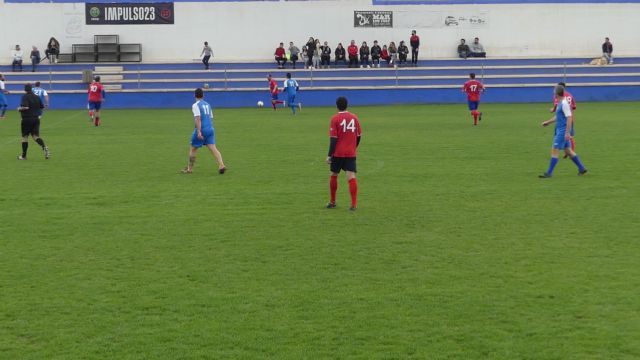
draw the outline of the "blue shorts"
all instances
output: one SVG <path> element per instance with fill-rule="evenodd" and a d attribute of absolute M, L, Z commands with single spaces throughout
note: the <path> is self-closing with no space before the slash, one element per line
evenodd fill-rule
<path fill-rule="evenodd" d="M 470 111 L 477 110 L 479 105 L 479 101 L 474 101 L 468 100 L 468 107 Z"/>
<path fill-rule="evenodd" d="M 290 106 L 295 106 L 295 100 L 296 96 L 294 93 L 293 95 L 289 94 L 287 98 L 287 104 Z"/>
<path fill-rule="evenodd" d="M 272 94 L 271 97 L 272 100 L 278 100 L 278 94 Z"/>
<path fill-rule="evenodd" d="M 565 135 L 564 131 L 554 135 L 554 138 L 552 146 L 553 149 L 563 150 L 571 147 L 571 142 L 567 140 L 565 140 Z"/>
<path fill-rule="evenodd" d="M 6 99 L 5 95 L 6 94 L 0 93 L 0 107 L 8 106 L 8 104 Z"/>
<path fill-rule="evenodd" d="M 197 130 L 194 129 L 194 131 L 191 138 L 191 142 L 190 143 L 193 147 L 198 148 L 202 147 L 204 145 L 215 144 L 215 132 L 213 131 L 209 133 L 203 133 L 203 139 L 199 139 L 197 135 Z"/>
<path fill-rule="evenodd" d="M 89 110 L 94 110 L 98 111 L 102 108 L 101 107 L 102 102 L 89 102 L 88 106 Z"/>

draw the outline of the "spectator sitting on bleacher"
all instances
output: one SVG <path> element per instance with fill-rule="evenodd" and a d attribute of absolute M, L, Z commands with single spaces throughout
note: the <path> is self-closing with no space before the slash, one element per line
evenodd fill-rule
<path fill-rule="evenodd" d="M 276 49 L 274 55 L 275 55 L 275 59 L 278 65 L 278 68 L 282 69 L 284 66 L 287 60 L 285 55 L 284 43 L 283 45 L 282 41 Z"/>
<path fill-rule="evenodd" d="M 15 72 L 16 70 L 16 66 L 18 67 L 20 72 L 22 72 L 23 68 L 22 69 L 23 56 L 23 52 L 20 47 L 19 45 L 16 45 L 14 49 L 11 51 L 12 63 L 12 71 Z"/>
<path fill-rule="evenodd" d="M 359 50 L 360 60 L 361 67 L 366 67 L 370 68 L 369 59 L 370 54 L 370 50 L 366 42 L 363 42 Z"/>
<path fill-rule="evenodd" d="M 380 67 L 381 48 L 380 47 L 377 40 L 374 40 L 373 46 L 372 46 L 370 50 L 371 54 L 372 62 L 373 67 Z"/>
<path fill-rule="evenodd" d="M 344 63 L 346 66 L 346 52 L 342 44 L 343 43 L 339 43 L 336 48 L 335 51 L 335 65 L 337 66 L 339 61 Z"/>
<path fill-rule="evenodd" d="M 30 57 L 32 65 L 32 72 L 35 72 L 36 68 L 36 66 L 40 63 L 41 59 L 40 51 L 38 50 L 36 46 L 32 46 L 32 50 L 30 54 Z"/>
<path fill-rule="evenodd" d="M 390 59 L 388 65 L 391 66 L 396 66 L 397 58 L 398 54 L 398 50 L 395 44 L 395 42 L 390 42 L 388 49 Z"/>
<path fill-rule="evenodd" d="M 390 66 L 391 58 L 387 48 L 387 45 L 383 45 L 380 55 L 381 59 L 385 60 L 387 62 L 387 66 Z"/>
<path fill-rule="evenodd" d="M 289 53 L 290 61 L 291 61 L 293 65 L 293 69 L 297 68 L 296 67 L 296 63 L 299 59 L 300 49 L 296 46 L 295 46 L 293 42 L 290 42 L 289 47 Z"/>
<path fill-rule="evenodd" d="M 325 41 L 323 45 L 321 47 L 321 65 L 326 68 L 329 68 L 330 65 L 331 49 L 329 46 L 327 41 Z"/>
<path fill-rule="evenodd" d="M 349 58 L 349 67 L 358 67 L 358 48 L 354 40 L 351 40 L 350 46 L 347 49 L 348 54 Z"/>
<path fill-rule="evenodd" d="M 462 58 L 467 59 L 467 58 L 469 55 L 470 51 L 469 46 L 465 43 L 465 39 L 461 39 L 460 43 L 457 48 L 457 51 L 460 58 Z"/>
<path fill-rule="evenodd" d="M 51 37 L 47 45 L 47 49 L 45 50 L 45 54 L 50 63 L 54 62 L 56 63 L 58 62 L 58 58 L 60 51 L 60 45 L 58 41 L 53 37 Z M 55 58 L 54 60 L 54 56 L 55 54 Z"/>
<path fill-rule="evenodd" d="M 473 57 L 486 57 L 486 53 L 483 46 L 479 43 L 479 39 L 477 36 L 469 47 L 470 47 L 470 56 Z"/>
<path fill-rule="evenodd" d="M 603 56 L 607 61 L 608 64 L 613 64 L 613 59 L 612 55 L 613 47 L 608 36 L 607 38 L 606 36 L 605 41 L 602 45 L 602 48 Z"/>
<path fill-rule="evenodd" d="M 399 64 L 401 65 L 405 63 L 406 63 L 409 50 L 404 41 L 401 41 L 399 46 L 398 48 Z"/>
<path fill-rule="evenodd" d="M 306 69 L 308 66 L 308 50 L 306 44 L 304 47 L 303 45 L 301 52 L 300 59 L 303 63 Z"/>

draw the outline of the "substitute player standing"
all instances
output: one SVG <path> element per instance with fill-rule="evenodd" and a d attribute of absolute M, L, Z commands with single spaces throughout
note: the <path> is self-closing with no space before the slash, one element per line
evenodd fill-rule
<path fill-rule="evenodd" d="M 563 150 L 571 159 L 575 163 L 579 170 L 578 175 L 584 175 L 587 171 L 577 154 L 572 150 L 570 145 L 571 131 L 573 124 L 573 118 L 569 102 L 564 96 L 564 88 L 558 85 L 555 89 L 556 98 L 558 99 L 558 104 L 555 117 L 543 122 L 541 126 L 545 127 L 554 122 L 556 123 L 553 143 L 551 151 L 551 158 L 549 167 L 547 171 L 538 177 L 543 178 L 548 178 L 552 177 L 554 169 L 558 162 L 559 151 Z"/>
<path fill-rule="evenodd" d="M 40 113 L 39 118 L 42 118 L 45 108 L 46 110 L 49 106 L 49 96 L 47 92 L 44 88 L 41 87 L 41 83 L 38 81 L 36 81 L 32 90 L 35 95 L 39 97 L 41 101 L 44 106 L 44 109 L 41 109 Z"/>
<path fill-rule="evenodd" d="M 574 138 L 575 134 L 575 111 L 577 107 L 576 104 L 575 99 L 572 94 L 567 91 L 565 82 L 559 82 L 558 85 L 563 87 L 565 91 L 564 92 L 565 98 L 569 102 L 573 117 L 573 125 L 571 129 L 571 138 L 570 140 L 571 144 L 571 148 L 575 153 L 575 142 Z M 553 106 L 549 111 L 553 113 L 557 111 L 558 100 L 554 93 Z M 564 158 L 568 157 L 565 153 Z"/>
<path fill-rule="evenodd" d="M 102 103 L 105 99 L 106 93 L 103 86 L 100 82 L 100 76 L 95 76 L 93 81 L 90 85 L 88 90 L 89 98 L 88 96 L 89 107 L 89 111 L 90 121 L 92 121 L 96 127 L 100 125 L 100 112 Z"/>
<path fill-rule="evenodd" d="M 336 105 L 339 112 L 332 117 L 330 124 L 330 145 L 326 161 L 330 166 L 330 201 L 326 207 L 330 209 L 336 207 L 336 196 L 338 185 L 337 179 L 341 170 L 345 171 L 347 176 L 351 198 L 351 203 L 350 210 L 355 211 L 357 208 L 357 193 L 358 189 L 356 177 L 356 152 L 361 139 L 361 128 L 357 116 L 347 111 L 348 102 L 345 97 L 339 97 L 336 101 Z"/>
<path fill-rule="evenodd" d="M 475 73 L 470 73 L 469 76 L 470 79 L 463 85 L 462 91 L 467 94 L 468 100 L 468 107 L 470 111 L 474 121 L 474 125 L 477 125 L 478 121 L 482 119 L 482 113 L 478 111 L 481 93 L 483 92 L 485 88 L 481 82 L 475 80 Z"/>
<path fill-rule="evenodd" d="M 278 95 L 280 91 L 278 87 L 277 82 L 273 79 L 271 74 L 269 74 L 267 78 L 267 79 L 269 83 L 269 89 L 271 97 L 271 101 L 273 109 L 276 110 L 276 105 L 279 104 L 283 104 L 284 102 L 285 101 L 278 100 Z"/>
<path fill-rule="evenodd" d="M 27 158 L 28 140 L 30 134 L 39 146 L 40 145 L 44 151 L 45 159 L 49 159 L 50 155 L 49 149 L 39 135 L 40 121 L 39 116 L 44 106 L 40 100 L 40 98 L 33 93 L 31 85 L 27 84 L 24 89 L 26 94 L 22 98 L 18 110 L 21 114 L 22 120 L 21 125 L 22 143 L 22 154 L 17 157 L 18 160 L 26 160 Z"/>
<path fill-rule="evenodd" d="M 191 138 L 191 142 L 188 165 L 180 172 L 185 173 L 192 173 L 194 164 L 196 160 L 196 151 L 205 144 L 215 158 L 218 164 L 218 170 L 219 174 L 224 174 L 226 170 L 222 157 L 216 146 L 215 133 L 213 125 L 213 120 L 212 109 L 209 103 L 203 100 L 204 91 L 200 88 L 195 89 L 195 97 L 196 101 L 192 106 L 192 110 L 194 117 L 195 127 Z"/>
<path fill-rule="evenodd" d="M 299 90 L 299 86 L 296 80 L 291 78 L 291 73 L 286 73 L 286 79 L 284 82 L 284 91 L 286 92 L 287 96 L 286 104 L 290 107 L 294 115 L 296 114 L 296 107 L 301 111 L 302 107 L 302 103 L 297 103 L 295 102 L 297 94 Z"/>

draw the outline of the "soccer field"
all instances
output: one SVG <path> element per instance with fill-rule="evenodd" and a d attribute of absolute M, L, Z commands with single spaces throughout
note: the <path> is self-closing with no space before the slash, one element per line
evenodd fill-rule
<path fill-rule="evenodd" d="M 214 111 L 216 136 L 229 172 L 218 176 L 213 156 L 201 149 L 192 175 L 177 174 L 187 163 L 188 142 L 193 126 L 189 103 L 179 110 L 104 110 L 101 128 L 91 126 L 85 111 L 48 111 L 40 130 L 53 155 L 49 161 L 32 141 L 27 162 L 15 160 L 20 151 L 18 114 L 13 110 L 0 124 L 0 359 L 407 359 L 638 359 L 640 355 L 640 198 L 639 183 L 640 123 L 637 118 L 638 103 L 580 103 L 576 115 L 577 150 L 590 172 L 581 178 L 571 160 L 561 160 L 552 179 L 537 179 L 548 165 L 553 128 L 541 128 L 540 122 L 549 118 L 549 104 L 483 105 L 484 120 L 474 128 L 465 105 L 350 107 L 359 117 L 364 131 L 358 159 L 359 209 L 350 213 L 348 187 L 344 173 L 339 178 L 338 209 L 325 209 L 328 198 L 328 124 L 334 108 L 308 108 L 294 118 L 288 110 L 252 109 L 222 109 Z"/>

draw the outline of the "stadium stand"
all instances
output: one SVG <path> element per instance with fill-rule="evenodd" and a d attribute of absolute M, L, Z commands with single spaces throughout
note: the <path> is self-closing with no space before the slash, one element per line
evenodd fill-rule
<path fill-rule="evenodd" d="M 358 91 L 359 102 L 369 104 L 394 103 L 447 103 L 463 101 L 458 89 L 472 71 L 490 88 L 484 99 L 489 102 L 528 102 L 549 101 L 549 88 L 561 80 L 571 85 L 572 91 L 582 99 L 590 101 L 619 100 L 640 100 L 640 58 L 620 58 L 614 66 L 589 66 L 586 59 L 574 58 L 557 58 L 553 59 L 521 59 L 443 60 L 421 61 L 418 67 L 367 69 L 355 69 L 339 68 L 318 70 L 300 69 L 274 69 L 272 63 L 235 63 L 215 64 L 213 71 L 202 70 L 200 64 L 190 63 L 154 64 L 146 63 L 80 64 L 59 64 L 43 65 L 39 73 L 10 73 L 6 67 L 0 69 L 6 74 L 8 91 L 20 91 L 24 83 L 41 81 L 47 90 L 58 99 L 56 108 L 82 108 L 87 85 L 82 82 L 82 71 L 89 69 L 101 77 L 110 95 L 109 107 L 177 107 L 184 104 L 184 96 L 189 96 L 195 87 L 204 87 L 215 93 L 214 98 L 223 100 L 216 106 L 254 106 L 255 102 L 268 98 L 266 75 L 270 73 L 280 82 L 287 72 L 291 72 L 302 88 L 302 99 L 309 105 L 323 105 L 338 93 Z M 313 98 L 303 94 L 314 92 Z"/>

